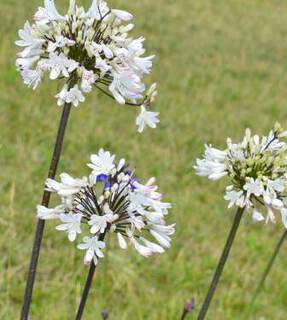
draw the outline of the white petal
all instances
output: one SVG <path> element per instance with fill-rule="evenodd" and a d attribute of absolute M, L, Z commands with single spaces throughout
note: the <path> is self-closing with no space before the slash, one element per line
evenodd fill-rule
<path fill-rule="evenodd" d="M 97 224 L 96 224 L 92 226 L 90 230 L 90 231 L 92 234 L 96 234 L 100 229 L 100 226 Z"/>
<path fill-rule="evenodd" d="M 89 264 L 92 260 L 94 256 L 94 251 L 92 249 L 88 249 L 85 255 L 84 260 L 85 264 Z"/>
<path fill-rule="evenodd" d="M 77 234 L 77 232 L 75 231 L 70 231 L 68 234 L 68 239 L 72 242 L 74 242 L 76 238 Z"/>
<path fill-rule="evenodd" d="M 257 210 L 253 210 L 253 212 L 252 216 L 253 220 L 257 222 L 261 222 L 261 221 L 265 220 L 264 216 L 258 211 Z"/>
<path fill-rule="evenodd" d="M 86 250 L 88 247 L 89 246 L 85 243 L 80 243 L 82 244 L 78 244 L 77 247 L 78 249 L 82 250 Z"/>
<path fill-rule="evenodd" d="M 104 256 L 104 255 L 100 249 L 98 247 L 95 251 L 97 256 L 101 258 L 105 257 Z"/>
<path fill-rule="evenodd" d="M 123 250 L 127 249 L 127 244 L 123 236 L 121 235 L 123 234 L 117 233 L 118 242 L 121 249 L 125 249 Z"/>
<path fill-rule="evenodd" d="M 166 248 L 169 248 L 170 246 L 170 240 L 169 242 L 167 235 L 166 237 L 162 234 L 160 234 L 154 231 L 155 230 L 150 230 L 150 232 L 160 244 L 162 246 Z"/>
<path fill-rule="evenodd" d="M 116 17 L 124 21 L 129 21 L 133 19 L 133 15 L 130 13 L 126 11 L 114 9 L 113 8 L 112 12 Z"/>
<path fill-rule="evenodd" d="M 66 224 L 63 224 L 56 226 L 56 230 L 61 231 L 66 231 L 68 229 L 68 225 Z"/>
<path fill-rule="evenodd" d="M 287 208 L 286 210 L 285 208 L 281 210 L 282 221 L 286 229 L 287 227 Z"/>

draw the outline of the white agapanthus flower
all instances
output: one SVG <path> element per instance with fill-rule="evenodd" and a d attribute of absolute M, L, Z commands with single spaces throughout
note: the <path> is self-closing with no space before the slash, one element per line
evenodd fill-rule
<path fill-rule="evenodd" d="M 201 176 L 206 176 L 212 180 L 216 180 L 228 175 L 231 185 L 226 188 L 226 192 L 224 197 L 229 203 L 228 207 L 238 206 L 252 212 L 252 216 L 255 221 L 267 221 L 275 222 L 275 216 L 274 211 L 279 211 L 284 225 L 287 229 L 287 221 L 286 217 L 287 207 L 287 144 L 281 139 L 287 136 L 287 131 L 283 131 L 278 123 L 267 136 L 260 137 L 257 135 L 252 136 L 248 128 L 241 143 L 236 144 L 231 141 L 231 139 L 227 139 L 227 147 L 224 151 L 205 145 L 205 154 L 203 159 L 197 159 L 195 167 L 196 173 Z"/>
<path fill-rule="evenodd" d="M 143 81 L 144 76 L 150 73 L 154 56 L 144 56 L 145 50 L 143 45 L 144 37 L 134 38 L 130 37 L 129 33 L 133 28 L 133 15 L 123 10 L 110 9 L 104 0 L 93 0 L 91 6 L 87 12 L 76 4 L 76 0 L 70 0 L 70 6 L 66 15 L 61 15 L 56 9 L 54 0 L 44 0 L 44 7 L 40 7 L 34 16 L 34 21 L 32 25 L 27 21 L 19 33 L 20 40 L 15 43 L 25 49 L 18 53 L 16 64 L 22 75 L 24 83 L 35 90 L 43 79 L 44 73 L 48 73 L 51 80 L 64 79 L 64 86 L 56 96 L 59 106 L 71 102 L 75 107 L 85 100 L 84 95 L 96 88 L 115 99 L 117 103 L 141 107 L 141 113 L 136 122 L 141 133 L 146 124 L 154 129 L 159 121 L 157 118 L 158 114 L 148 110 L 156 95 L 155 84 L 148 91 Z"/>
<path fill-rule="evenodd" d="M 136 120 L 136 123 L 139 129 L 137 130 L 141 133 L 144 129 L 146 125 L 152 128 L 155 128 L 157 123 L 159 122 L 158 118 L 156 117 L 160 114 L 157 112 L 155 112 L 147 111 L 145 107 L 143 106 L 141 106 L 141 111 L 139 115 Z"/>
<path fill-rule="evenodd" d="M 104 242 L 99 240 L 97 236 L 91 237 L 87 236 L 83 238 L 83 243 L 82 243 L 77 246 L 79 250 L 84 250 L 86 251 L 84 259 L 85 264 L 90 264 L 92 260 L 93 262 L 94 260 L 95 266 L 98 262 L 98 258 L 100 258 L 104 257 L 104 255 L 102 251 L 105 247 L 105 243 Z"/>
<path fill-rule="evenodd" d="M 71 242 L 75 241 L 78 233 L 79 235 L 82 231 L 81 230 L 81 224 L 82 214 L 62 213 L 59 216 L 60 220 L 64 223 L 59 225 L 55 228 L 60 231 L 65 231 L 68 233 L 68 237 Z"/>
<path fill-rule="evenodd" d="M 103 257 L 102 250 L 105 246 L 103 241 L 106 235 L 115 233 L 120 248 L 126 249 L 130 242 L 141 255 L 147 257 L 155 253 L 163 253 L 165 249 L 170 247 L 171 237 L 175 231 L 175 225 L 166 225 L 165 217 L 171 207 L 170 203 L 163 202 L 154 178 L 150 179 L 146 184 L 142 184 L 128 168 L 126 162 L 123 158 L 116 164 L 115 156 L 102 149 L 98 153 L 91 156 L 88 166 L 93 170 L 89 176 L 78 179 L 72 177 L 66 173 L 60 174 L 60 182 L 47 178 L 46 185 L 47 190 L 57 194 L 61 200 L 61 205 L 51 209 L 41 206 L 37 207 L 38 218 L 46 220 L 53 219 L 60 219 L 60 223 L 55 229 L 66 232 L 70 241 L 75 241 L 79 234 L 84 234 L 83 242 L 77 246 L 80 250 L 86 250 L 84 261 L 89 264 L 92 260 L 96 263 L 98 259 Z"/>
<path fill-rule="evenodd" d="M 104 149 L 100 149 L 99 153 L 91 156 L 91 163 L 87 165 L 93 170 L 92 174 L 96 176 L 103 174 L 108 175 L 115 167 L 114 161 L 115 157 L 114 155 L 111 155 L 111 153 L 103 150 Z"/>

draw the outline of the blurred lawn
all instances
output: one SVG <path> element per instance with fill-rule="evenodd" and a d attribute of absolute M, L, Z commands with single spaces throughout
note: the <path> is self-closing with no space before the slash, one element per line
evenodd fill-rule
<path fill-rule="evenodd" d="M 110 319 L 161 320 L 174 320 L 179 318 L 184 301 L 195 296 L 198 308 L 204 297 L 231 223 L 232 213 L 227 211 L 223 195 L 224 183 L 219 185 L 195 176 L 192 169 L 195 158 L 201 154 L 206 141 L 223 147 L 227 135 L 239 140 L 247 125 L 259 133 L 265 133 L 277 119 L 287 127 L 287 1 L 279 0 L 139 0 L 112 0 L 113 6 L 134 12 L 136 19 L 135 33 L 147 37 L 148 52 L 157 54 L 153 79 L 159 82 L 160 94 L 156 107 L 161 111 L 161 124 L 157 130 L 148 130 L 142 135 L 137 135 L 134 120 L 137 112 L 131 108 L 121 107 L 96 92 L 90 94 L 85 104 L 73 109 L 59 171 L 66 170 L 78 176 L 89 172 L 85 167 L 89 155 L 102 147 L 130 160 L 142 178 L 155 175 L 168 200 L 174 202 L 173 216 L 169 221 L 177 221 L 177 232 L 171 249 L 167 254 L 146 260 L 140 257 L 133 251 L 110 250 L 99 267 L 84 319 L 100 319 L 100 311 L 106 307 L 111 313 Z M 40 201 L 61 110 L 54 99 L 58 85 L 47 81 L 35 93 L 24 86 L 14 67 L 16 50 L 14 43 L 18 30 L 43 1 L 0 0 L 0 127 L 1 135 L 0 164 L 0 212 L 0 319 L 15 320 L 19 315 L 35 227 L 35 207 Z M 71 245 L 63 234 L 55 231 L 53 223 L 49 223 L 45 234 L 34 297 L 31 320 L 73 319 L 87 269 L 82 262 L 82 253 Z M 251 297 L 256 283 L 281 232 L 282 225 L 253 225 L 248 216 L 242 225 L 223 278 L 207 319 L 222 320 L 246 319 L 243 312 Z M 287 316 L 286 243 L 263 293 L 258 300 L 252 319 L 284 320 Z M 67 1 L 57 1 L 63 8 Z"/>

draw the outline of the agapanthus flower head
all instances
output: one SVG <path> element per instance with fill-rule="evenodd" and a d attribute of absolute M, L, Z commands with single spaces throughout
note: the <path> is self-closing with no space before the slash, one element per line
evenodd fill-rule
<path fill-rule="evenodd" d="M 135 173 L 129 169 L 124 158 L 116 164 L 114 155 L 101 149 L 98 154 L 91 155 L 91 161 L 88 165 L 92 170 L 90 177 L 74 178 L 66 173 L 60 174 L 60 182 L 47 178 L 46 185 L 47 190 L 57 194 L 61 200 L 61 204 L 54 208 L 49 209 L 41 205 L 37 206 L 37 214 L 40 219 L 57 219 L 61 222 L 55 229 L 66 232 L 70 241 L 75 241 L 79 234 L 84 235 L 78 248 L 86 251 L 84 262 L 89 264 L 92 260 L 97 263 L 98 258 L 102 258 L 105 246 L 103 234 L 115 234 L 120 248 L 125 249 L 130 242 L 140 254 L 147 257 L 155 253 L 162 253 L 170 246 L 171 236 L 175 231 L 175 225 L 166 225 L 165 217 L 171 207 L 170 203 L 162 202 L 162 196 L 158 191 L 154 178 L 149 179 L 147 183 L 143 184 L 135 177 Z"/>
<path fill-rule="evenodd" d="M 224 150 L 220 150 L 208 145 L 205 146 L 205 154 L 203 159 L 197 159 L 195 167 L 196 173 L 201 176 L 206 176 L 212 180 L 217 180 L 227 175 L 232 184 L 226 188 L 225 198 L 229 203 L 229 207 L 236 206 L 252 211 L 253 219 L 257 221 L 275 222 L 274 210 L 280 212 L 285 227 L 287 228 L 287 201 L 286 197 L 287 193 L 287 144 L 283 140 L 287 135 L 287 131 L 283 131 L 278 123 L 274 127 L 267 136 L 260 137 L 257 135 L 252 136 L 248 128 L 241 143 L 233 143 L 231 139 L 227 139 L 227 148 Z M 265 216 L 263 210 L 267 212 Z"/>
<path fill-rule="evenodd" d="M 25 49 L 19 53 L 16 64 L 22 75 L 25 84 L 36 89 L 41 82 L 45 73 L 49 73 L 50 80 L 63 79 L 64 84 L 62 89 L 56 96 L 59 105 L 70 103 L 76 106 L 85 100 L 85 94 L 91 92 L 93 88 L 97 88 L 120 103 L 140 107 L 141 111 L 136 121 L 140 132 L 146 124 L 154 129 L 158 121 L 158 113 L 147 111 L 156 96 L 156 86 L 152 85 L 148 91 L 143 81 L 144 76 L 150 73 L 154 56 L 144 56 L 145 52 L 143 44 L 145 39 L 143 37 L 133 38 L 129 35 L 133 27 L 133 15 L 123 10 L 110 9 L 104 0 L 93 0 L 92 4 L 88 11 L 77 5 L 75 0 L 70 0 L 70 6 L 66 15 L 61 15 L 56 9 L 54 0 L 44 0 L 44 7 L 40 7 L 34 16 L 34 24 L 26 22 L 23 29 L 19 31 L 20 40 L 16 41 L 17 45 Z"/>

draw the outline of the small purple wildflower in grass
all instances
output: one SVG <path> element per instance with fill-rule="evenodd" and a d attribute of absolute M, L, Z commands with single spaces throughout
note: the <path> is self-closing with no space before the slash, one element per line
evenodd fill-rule
<path fill-rule="evenodd" d="M 192 299 L 186 302 L 184 306 L 183 312 L 181 318 L 181 320 L 184 320 L 187 316 L 188 315 L 194 311 L 195 309 L 195 300 L 193 297 Z"/>

